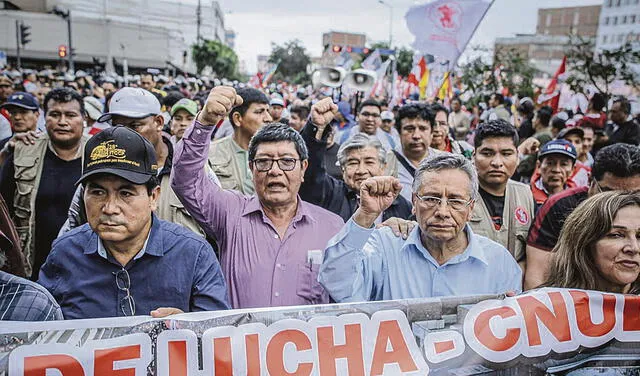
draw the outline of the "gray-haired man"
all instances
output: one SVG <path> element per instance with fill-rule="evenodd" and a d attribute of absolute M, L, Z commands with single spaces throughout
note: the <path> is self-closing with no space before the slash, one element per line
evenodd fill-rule
<path fill-rule="evenodd" d="M 413 188 L 413 202 L 418 224 L 411 232 L 406 240 L 396 236 L 388 226 L 377 230 L 373 228 L 374 220 L 391 204 L 402 188 L 397 178 L 383 176 L 370 178 L 363 183 L 360 190 L 360 207 L 337 235 L 329 241 L 318 279 L 336 302 L 346 302 L 432 297 L 437 296 L 503 293 L 509 291 L 521 291 L 522 273 L 517 263 L 503 246 L 487 238 L 474 234 L 467 223 L 478 195 L 478 184 L 477 175 L 470 161 L 461 155 L 442 154 L 422 162 L 416 173 Z"/>
<path fill-rule="evenodd" d="M 383 175 L 385 170 L 387 153 L 378 139 L 363 133 L 356 134 L 340 146 L 337 156 L 343 175 L 343 181 L 334 178 L 327 173 L 325 163 L 325 157 L 327 141 L 331 129 L 325 124 L 316 124 L 309 120 L 301 133 L 309 151 L 309 164 L 305 174 L 305 178 L 300 190 L 300 196 L 304 200 L 322 207 L 342 217 L 347 222 L 358 207 L 358 195 L 362 183 L 368 178 Z M 399 196 L 376 219 L 377 223 L 393 217 L 408 219 L 411 214 L 411 205 L 403 196 Z M 328 107 L 333 104 L 329 98 L 314 104 L 315 107 Z"/>

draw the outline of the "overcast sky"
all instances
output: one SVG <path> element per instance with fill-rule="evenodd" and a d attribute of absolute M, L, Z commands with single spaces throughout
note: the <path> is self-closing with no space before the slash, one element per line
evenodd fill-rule
<path fill-rule="evenodd" d="M 237 33 L 235 49 L 240 59 L 244 61 L 249 72 L 256 72 L 256 55 L 270 54 L 272 41 L 279 44 L 292 39 L 300 39 L 312 57 L 322 54 L 322 33 L 329 31 L 342 31 L 362 33 L 366 34 L 368 42 L 388 41 L 390 12 L 388 7 L 374 0 L 218 0 L 225 15 L 225 26 L 232 29 Z M 537 9 L 544 8 L 602 4 L 603 0 L 496 0 L 477 30 L 469 46 L 480 45 L 491 47 L 496 37 L 507 37 L 519 33 L 535 33 L 537 18 Z M 383 0 L 392 7 L 393 46 L 409 46 L 414 39 L 406 26 L 404 16 L 410 6 L 427 2 L 408 0 Z"/>

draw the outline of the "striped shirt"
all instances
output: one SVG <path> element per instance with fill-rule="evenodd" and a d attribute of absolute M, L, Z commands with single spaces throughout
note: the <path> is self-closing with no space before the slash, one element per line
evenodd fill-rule
<path fill-rule="evenodd" d="M 45 288 L 33 282 L 2 271 L 0 271 L 0 320 L 11 321 L 42 321 L 63 320 L 63 315 L 60 306 Z"/>

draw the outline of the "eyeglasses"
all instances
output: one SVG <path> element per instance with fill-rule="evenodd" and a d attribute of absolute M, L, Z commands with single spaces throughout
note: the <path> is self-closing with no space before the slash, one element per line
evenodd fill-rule
<path fill-rule="evenodd" d="M 362 112 L 361 114 L 360 112 L 360 116 L 364 117 L 368 117 L 379 118 L 380 116 L 380 114 L 366 112 Z"/>
<path fill-rule="evenodd" d="M 292 171 L 295 167 L 298 159 L 292 158 L 285 158 L 275 159 L 263 158 L 261 159 L 256 159 L 252 161 L 253 164 L 258 171 L 262 172 L 266 172 L 270 171 L 273 166 L 273 162 L 277 162 L 279 168 L 283 171 Z"/>
<path fill-rule="evenodd" d="M 421 196 L 416 194 L 416 197 L 425 204 L 426 207 L 431 208 L 439 207 L 443 201 L 452 209 L 456 211 L 461 211 L 470 205 L 473 199 L 468 200 L 443 198 L 432 196 Z"/>
<path fill-rule="evenodd" d="M 126 269 L 122 269 L 113 273 L 115 276 L 118 289 L 125 292 L 126 296 L 120 300 L 120 306 L 122 313 L 126 316 L 135 316 L 135 302 L 133 297 L 130 292 L 130 288 L 131 284 L 129 275 Z"/>

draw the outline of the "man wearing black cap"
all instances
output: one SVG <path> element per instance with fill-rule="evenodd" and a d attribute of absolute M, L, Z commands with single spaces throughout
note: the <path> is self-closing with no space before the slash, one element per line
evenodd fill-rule
<path fill-rule="evenodd" d="M 32 94 L 24 92 L 14 92 L 4 104 L 0 105 L 0 108 L 6 109 L 8 111 L 14 133 L 22 133 L 36 130 L 39 114 L 39 107 L 38 100 Z M 4 150 L 4 154 L 9 151 L 4 149 L 12 138 L 12 135 L 1 140 L 0 141 L 0 150 Z"/>
<path fill-rule="evenodd" d="M 181 226 L 161 220 L 153 212 L 157 206 L 160 189 L 157 178 L 158 167 L 153 146 L 136 131 L 120 126 L 114 126 L 99 133 L 88 141 L 84 151 L 82 175 L 78 181 L 84 188 L 84 200 L 88 223 L 67 233 L 55 241 L 46 263 L 42 268 L 38 282 L 49 290 L 59 303 L 66 319 L 144 315 L 159 317 L 181 312 L 228 309 L 226 286 L 219 264 L 211 247 L 204 239 Z"/>
<path fill-rule="evenodd" d="M 577 157 L 577 153 L 575 147 L 568 141 L 562 139 L 548 142 L 544 145 L 539 153 L 536 168 L 531 180 L 531 188 L 534 200 L 537 206 L 542 205 L 549 197 L 566 189 L 577 187 L 569 178 L 573 172 L 574 165 Z"/>
<path fill-rule="evenodd" d="M 583 144 L 585 132 L 582 128 L 576 127 L 567 127 L 560 131 L 557 136 L 557 139 L 563 139 L 572 143 L 576 149 L 577 155 L 573 171 L 569 179 L 575 183 L 579 187 L 585 187 L 589 185 L 589 183 L 591 172 L 591 168 L 585 165 L 580 159 L 586 159 L 586 154 L 588 153 Z"/>

